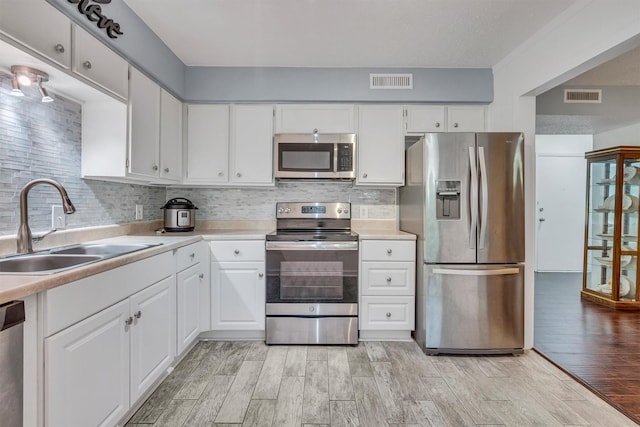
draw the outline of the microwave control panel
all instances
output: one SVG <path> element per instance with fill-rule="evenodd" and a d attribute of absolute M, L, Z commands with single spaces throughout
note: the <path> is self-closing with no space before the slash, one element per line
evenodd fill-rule
<path fill-rule="evenodd" d="M 347 143 L 342 144 L 338 144 L 338 157 L 337 172 L 348 172 L 353 171 L 353 144 Z"/>

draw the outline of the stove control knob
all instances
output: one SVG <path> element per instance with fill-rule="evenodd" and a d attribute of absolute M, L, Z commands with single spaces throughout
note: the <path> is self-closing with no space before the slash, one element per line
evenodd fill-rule
<path fill-rule="evenodd" d="M 313 306 L 309 306 L 309 310 L 310 312 L 314 312 L 315 311 L 315 307 Z"/>
<path fill-rule="evenodd" d="M 346 214 L 350 213 L 348 212 L 350 211 L 346 208 L 342 211 Z"/>
<path fill-rule="evenodd" d="M 278 208 L 278 214 L 282 214 L 284 211 L 284 209 L 282 208 Z"/>
<path fill-rule="evenodd" d="M 287 214 L 291 212 L 291 209 L 289 208 L 285 208 L 284 213 L 285 213 Z"/>
<path fill-rule="evenodd" d="M 342 213 L 342 209 L 340 208 L 338 208 L 337 211 L 338 214 Z"/>

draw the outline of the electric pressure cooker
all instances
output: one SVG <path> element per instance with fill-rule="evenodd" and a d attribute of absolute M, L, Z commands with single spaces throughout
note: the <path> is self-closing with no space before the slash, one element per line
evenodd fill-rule
<path fill-rule="evenodd" d="M 164 229 L 168 232 L 174 232 L 179 231 L 186 232 L 193 231 L 195 227 L 195 210 L 198 209 L 191 201 L 185 198 L 173 198 L 167 202 L 162 208 L 164 211 Z"/>

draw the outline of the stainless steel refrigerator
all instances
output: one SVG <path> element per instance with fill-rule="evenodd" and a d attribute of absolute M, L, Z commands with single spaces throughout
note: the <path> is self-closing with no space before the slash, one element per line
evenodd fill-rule
<path fill-rule="evenodd" d="M 426 353 L 490 354 L 495 353 L 522 353 L 524 341 L 524 141 L 521 133 L 428 133 L 406 150 L 406 185 L 399 190 L 400 229 L 418 235 L 417 255 L 416 326 L 414 337 Z"/>

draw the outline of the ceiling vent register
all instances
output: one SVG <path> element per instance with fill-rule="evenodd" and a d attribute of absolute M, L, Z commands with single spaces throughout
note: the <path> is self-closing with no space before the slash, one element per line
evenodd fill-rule
<path fill-rule="evenodd" d="M 409 73 L 408 74 L 390 73 L 370 73 L 370 89 L 413 89 L 413 74 Z"/>
<path fill-rule="evenodd" d="M 564 89 L 564 103 L 602 103 L 602 89 Z"/>

